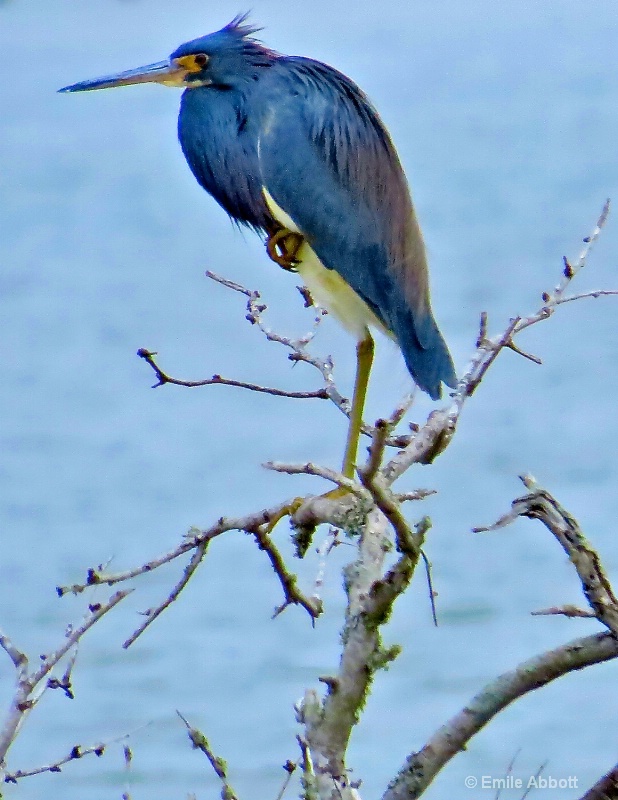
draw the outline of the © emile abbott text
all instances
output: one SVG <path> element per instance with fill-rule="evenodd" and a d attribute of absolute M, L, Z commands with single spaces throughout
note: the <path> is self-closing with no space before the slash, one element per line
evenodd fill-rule
<path fill-rule="evenodd" d="M 464 781 L 466 788 L 478 788 L 492 790 L 515 789 L 578 789 L 578 778 L 574 776 L 558 777 L 536 773 L 527 777 L 518 777 L 511 775 L 496 777 L 490 775 L 468 776 Z"/>

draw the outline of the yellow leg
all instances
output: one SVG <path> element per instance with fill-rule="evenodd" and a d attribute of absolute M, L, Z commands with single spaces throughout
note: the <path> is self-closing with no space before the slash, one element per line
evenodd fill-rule
<path fill-rule="evenodd" d="M 355 475 L 355 466 L 360 435 L 367 388 L 373 360 L 374 350 L 374 341 L 368 330 L 366 337 L 357 343 L 357 367 L 348 434 L 344 459 L 342 469 L 342 473 L 345 477 L 353 479 Z"/>

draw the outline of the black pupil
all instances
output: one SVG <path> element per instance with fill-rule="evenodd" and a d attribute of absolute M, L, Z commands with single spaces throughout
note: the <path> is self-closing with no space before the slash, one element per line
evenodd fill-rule
<path fill-rule="evenodd" d="M 197 54 L 195 57 L 195 62 L 198 66 L 203 67 L 205 66 L 208 60 L 208 57 L 204 54 Z"/>

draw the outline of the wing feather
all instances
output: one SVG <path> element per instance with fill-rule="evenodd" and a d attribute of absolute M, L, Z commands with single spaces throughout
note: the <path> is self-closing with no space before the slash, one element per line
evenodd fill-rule
<path fill-rule="evenodd" d="M 425 251 L 403 170 L 385 127 L 367 98 L 349 78 L 327 66 L 309 59 L 283 57 L 268 72 L 257 95 L 259 106 L 259 161 L 263 184 L 279 206 L 293 219 L 325 267 L 336 270 L 396 336 L 415 380 L 433 396 L 439 396 L 441 380 L 452 386 L 455 379 L 450 357 L 431 314 Z"/>

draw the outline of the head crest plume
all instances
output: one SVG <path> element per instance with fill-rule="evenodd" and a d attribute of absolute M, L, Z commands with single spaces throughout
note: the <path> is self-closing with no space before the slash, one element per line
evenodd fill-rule
<path fill-rule="evenodd" d="M 262 28 L 247 22 L 250 12 L 247 11 L 236 15 L 229 24 L 225 26 L 224 30 L 237 36 L 240 38 L 247 38 L 254 39 L 256 34 L 260 32 Z"/>
<path fill-rule="evenodd" d="M 262 42 L 256 35 L 263 28 L 247 22 L 249 12 L 245 12 L 238 15 L 222 29 L 220 33 L 233 37 L 236 43 L 247 58 L 254 63 L 255 66 L 269 66 L 273 60 L 277 58 L 279 54 L 275 51 L 265 46 Z"/>

